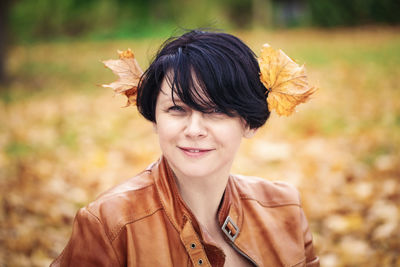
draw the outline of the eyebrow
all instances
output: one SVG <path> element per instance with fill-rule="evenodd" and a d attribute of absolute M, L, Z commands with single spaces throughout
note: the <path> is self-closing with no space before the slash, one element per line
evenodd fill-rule
<path fill-rule="evenodd" d="M 186 106 L 186 103 L 184 102 L 179 98 L 175 96 L 173 99 L 170 95 L 169 97 L 164 100 L 163 102 L 166 103 L 164 102 L 168 103 L 171 102 L 175 104 L 177 103 L 180 104 L 185 104 Z M 167 95 L 167 94 L 164 93 L 164 95 L 168 96 Z"/>
<path fill-rule="evenodd" d="M 179 98 L 177 99 L 169 99 L 173 102 L 176 103 L 180 103 L 187 104 L 185 103 L 181 100 Z"/>

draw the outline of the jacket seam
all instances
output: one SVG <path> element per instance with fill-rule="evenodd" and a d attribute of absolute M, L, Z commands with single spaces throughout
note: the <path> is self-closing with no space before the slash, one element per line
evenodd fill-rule
<path fill-rule="evenodd" d="M 118 222 L 117 221 L 116 226 L 112 227 L 110 231 L 109 232 L 108 230 L 109 234 L 105 231 L 109 239 L 113 242 L 118 234 L 119 234 L 120 230 L 121 229 L 127 224 L 140 220 L 147 217 L 148 216 L 153 214 L 158 210 L 161 208 L 159 206 L 155 206 L 147 209 L 139 215 L 125 217 Z M 121 194 L 121 193 L 122 192 L 114 192 L 116 193 L 112 193 L 109 195 L 104 195 L 100 198 L 102 202 L 108 200 L 106 199 L 112 198 Z M 122 193 L 132 192 L 138 192 L 146 189 L 150 187 L 154 186 L 154 182 L 150 184 L 145 186 L 137 189 L 132 190 L 128 190 Z M 86 209 L 94 216 L 100 220 L 98 221 L 101 221 L 96 214 L 98 213 L 93 209 L 93 206 L 89 205 Z M 117 231 L 118 233 L 113 233 Z"/>
<path fill-rule="evenodd" d="M 149 187 L 154 186 L 154 183 L 151 183 L 143 187 L 135 189 L 127 190 L 123 192 L 109 192 L 107 195 L 107 192 L 101 195 L 100 196 L 94 203 L 101 200 L 103 201 L 116 196 L 116 195 L 120 195 L 122 193 L 134 192 L 138 192 L 147 189 Z M 133 179 L 137 177 L 132 178 Z M 136 176 L 139 177 L 141 176 Z M 89 210 L 89 207 L 88 208 Z"/>
<path fill-rule="evenodd" d="M 294 202 L 281 203 L 273 204 L 269 204 L 253 198 L 245 196 L 246 197 L 242 196 L 241 195 L 241 199 L 244 200 L 256 201 L 257 202 L 262 206 L 265 207 L 269 207 L 274 208 L 274 207 L 291 206 L 296 206 L 300 207 L 302 206 L 298 203 Z"/>
<path fill-rule="evenodd" d="M 294 264 L 288 265 L 288 267 L 295 267 L 304 262 L 305 263 L 307 263 L 307 258 L 305 255 L 301 260 Z M 301 200 L 299 192 L 297 195 L 299 208 L 299 215 L 301 221 L 301 211 L 302 209 L 301 204 Z M 302 234 L 303 240 L 304 238 L 304 233 L 302 233 Z M 304 240 L 303 241 L 304 244 Z"/>
<path fill-rule="evenodd" d="M 133 216 L 129 217 L 126 217 L 122 220 L 120 220 L 125 222 L 113 228 L 110 232 L 110 236 L 109 237 L 112 242 L 118 237 L 121 232 L 123 228 L 129 224 L 131 224 L 146 218 L 153 215 L 160 210 L 164 209 L 162 208 L 164 207 L 156 207 L 154 210 L 154 208 L 146 210 L 144 215 L 137 218 Z"/>
<path fill-rule="evenodd" d="M 155 184 L 155 188 L 157 192 L 157 195 L 162 207 L 164 210 L 167 217 L 175 229 L 177 233 L 180 233 L 180 230 L 181 229 L 184 227 L 182 225 L 179 230 L 179 227 L 176 222 L 175 222 L 167 211 L 166 206 L 161 197 L 160 198 L 160 193 L 158 189 L 156 184 L 154 183 Z"/>
<path fill-rule="evenodd" d="M 119 266 L 122 266 L 121 262 L 120 262 L 114 247 L 113 245 L 113 241 L 112 241 L 107 233 L 104 228 L 104 226 L 100 219 L 88 209 L 86 209 L 88 213 L 96 219 L 101 226 L 102 229 L 104 233 L 107 237 L 113 251 L 116 259 L 118 263 Z"/>

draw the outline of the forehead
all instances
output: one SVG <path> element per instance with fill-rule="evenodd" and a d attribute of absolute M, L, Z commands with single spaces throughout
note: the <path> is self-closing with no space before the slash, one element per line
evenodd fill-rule
<path fill-rule="evenodd" d="M 202 84 L 193 72 L 189 82 L 182 84 L 180 82 L 174 75 L 170 70 L 165 76 L 162 82 L 160 87 L 159 98 L 166 100 L 170 100 L 174 102 L 183 102 L 188 105 L 197 109 L 197 108 L 202 107 L 207 108 L 211 106 L 216 106 L 208 94 L 204 85 L 200 85 Z"/>
<path fill-rule="evenodd" d="M 173 93 L 172 86 L 168 79 L 164 79 L 162 82 L 160 89 L 157 102 L 158 101 L 167 101 L 182 102 L 178 95 L 175 94 L 177 93 Z"/>

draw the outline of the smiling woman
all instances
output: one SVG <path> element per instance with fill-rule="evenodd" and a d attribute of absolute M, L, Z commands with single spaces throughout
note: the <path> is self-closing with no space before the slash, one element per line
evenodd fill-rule
<path fill-rule="evenodd" d="M 236 152 L 239 147 L 242 137 L 251 135 L 256 130 L 247 128 L 244 120 L 237 116 L 231 117 L 221 112 L 210 112 L 206 113 L 194 110 L 178 99 L 173 99 L 171 94 L 172 90 L 168 83 L 164 81 L 161 87 L 161 91 L 157 99 L 156 110 L 156 122 L 154 126 L 159 137 L 159 141 L 161 149 L 178 179 L 182 177 L 189 182 L 196 177 L 208 178 L 215 187 L 219 177 L 228 177 L 231 166 Z"/>
<path fill-rule="evenodd" d="M 108 86 L 129 97 L 128 104 L 136 103 L 141 114 L 152 123 L 159 138 L 162 156 L 146 170 L 133 178 L 101 195 L 98 199 L 79 211 L 75 219 L 71 239 L 61 255 L 53 262 L 52 266 L 319 266 L 319 259 L 314 255 L 311 234 L 301 206 L 298 191 L 287 183 L 269 182 L 263 179 L 230 174 L 232 164 L 242 139 L 252 137 L 268 118 L 272 107 L 283 114 L 291 113 L 297 104 L 305 101 L 312 92 L 304 78 L 304 70 L 283 54 L 266 46 L 259 63 L 252 51 L 239 39 L 229 34 L 199 31 L 191 31 L 177 38 L 172 38 L 165 42 L 148 69 L 142 74 L 130 50 L 121 54 L 120 60 L 104 62 L 120 75 L 120 80 Z M 280 86 L 280 91 L 275 90 L 276 86 Z"/>

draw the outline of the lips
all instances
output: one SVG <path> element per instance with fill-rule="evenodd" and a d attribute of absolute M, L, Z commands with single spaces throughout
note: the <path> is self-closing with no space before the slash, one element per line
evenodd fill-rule
<path fill-rule="evenodd" d="M 184 154 L 190 157 L 198 157 L 203 156 L 207 154 L 211 151 L 215 150 L 213 149 L 204 149 L 200 148 L 186 147 L 178 147 Z"/>

